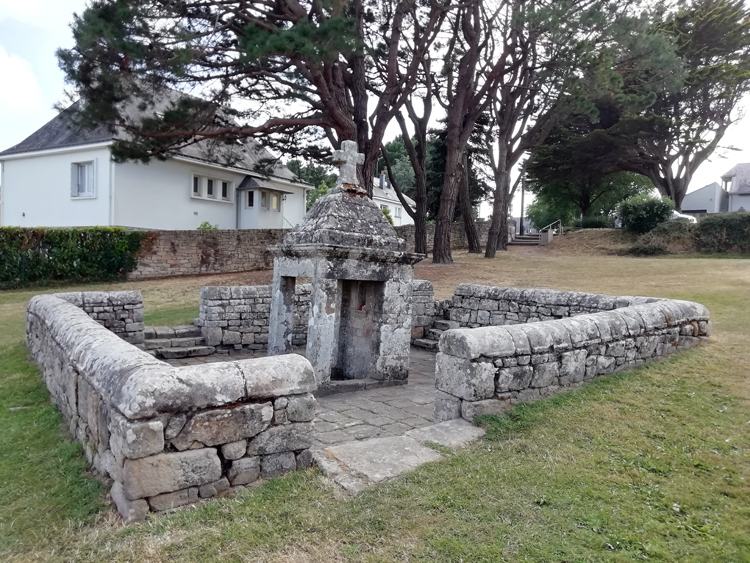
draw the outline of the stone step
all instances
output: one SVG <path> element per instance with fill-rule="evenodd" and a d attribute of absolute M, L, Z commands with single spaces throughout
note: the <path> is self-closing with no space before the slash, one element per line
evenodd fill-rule
<path fill-rule="evenodd" d="M 521 246 L 539 246 L 539 242 L 538 240 L 534 241 L 520 241 L 516 240 L 508 243 L 508 245 Z"/>
<path fill-rule="evenodd" d="M 438 350 L 438 341 L 432 340 L 425 338 L 421 338 L 423 339 L 418 339 L 414 340 L 412 344 L 417 347 L 429 350 Z"/>
<path fill-rule="evenodd" d="M 428 329 L 426 334 L 426 338 L 430 340 L 439 341 L 440 337 L 445 331 L 443 330 L 432 328 L 433 329 Z"/>
<path fill-rule="evenodd" d="M 147 326 L 144 330 L 144 337 L 147 339 L 161 339 L 184 338 L 197 338 L 202 336 L 200 327 L 193 325 L 181 325 L 173 327 L 157 326 Z"/>
<path fill-rule="evenodd" d="M 162 339 L 152 338 L 144 340 L 144 345 L 147 350 L 155 350 L 165 348 L 170 348 L 172 345 L 170 339 Z"/>
<path fill-rule="evenodd" d="M 170 339 L 171 343 L 169 347 L 177 348 L 180 347 L 192 347 L 205 345 L 204 339 L 200 336 L 196 337 L 188 337 L 174 338 Z"/>
<path fill-rule="evenodd" d="M 443 320 L 441 319 L 439 320 L 435 320 L 433 324 L 434 329 L 443 331 L 451 329 L 455 329 L 460 328 L 460 324 L 456 321 Z"/>
<path fill-rule="evenodd" d="M 165 359 L 179 359 L 189 357 L 209 356 L 215 352 L 215 347 L 209 346 L 193 346 L 190 347 L 164 348 L 156 350 L 157 355 L 162 357 Z"/>

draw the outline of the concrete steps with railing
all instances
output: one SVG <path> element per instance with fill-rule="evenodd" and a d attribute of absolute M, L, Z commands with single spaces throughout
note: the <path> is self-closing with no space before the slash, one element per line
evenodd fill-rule
<path fill-rule="evenodd" d="M 172 327 L 145 327 L 144 332 L 145 339 L 144 344 L 145 350 L 156 357 L 164 359 L 178 359 L 192 357 L 207 356 L 216 352 L 216 348 L 212 346 L 207 346 L 201 334 L 201 329 L 193 325 L 183 325 Z"/>
<path fill-rule="evenodd" d="M 541 241 L 541 234 L 525 234 L 523 235 L 518 235 L 514 236 L 513 240 L 508 243 L 508 245 L 519 246 L 536 246 L 540 245 Z"/>

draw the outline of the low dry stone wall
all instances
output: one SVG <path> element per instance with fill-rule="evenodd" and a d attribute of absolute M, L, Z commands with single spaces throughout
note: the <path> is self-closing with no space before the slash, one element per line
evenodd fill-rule
<path fill-rule="evenodd" d="M 295 354 L 256 359 L 181 367 L 172 367 L 121 339 L 68 300 L 52 295 L 32 297 L 27 310 L 26 342 L 31 356 L 40 368 L 53 402 L 59 406 L 71 435 L 82 444 L 88 462 L 104 478 L 112 481 L 111 497 L 126 522 L 141 521 L 148 511 L 167 510 L 269 477 L 312 465 L 310 449 L 315 400 L 311 393 L 317 388 L 311 364 L 303 357 Z M 81 294 L 84 306 L 89 300 L 87 293 Z"/>
<path fill-rule="evenodd" d="M 427 330 L 432 327 L 435 319 L 437 305 L 434 299 L 434 289 L 431 282 L 424 280 L 413 280 L 413 287 L 412 328 L 412 340 L 423 338 Z"/>
<path fill-rule="evenodd" d="M 201 289 L 199 309 L 199 317 L 195 322 L 201 329 L 206 345 L 228 348 L 262 350 L 267 349 L 271 303 L 271 285 L 263 286 L 206 286 Z M 307 341 L 310 294 L 311 288 L 310 284 L 300 284 L 295 286 L 294 304 L 295 308 L 294 327 L 292 345 L 303 346 Z"/>
<path fill-rule="evenodd" d="M 268 250 L 269 245 L 279 244 L 287 231 L 280 229 L 253 229 L 255 230 L 163 231 L 155 231 L 139 253 L 136 269 L 127 276 L 129 280 L 201 274 L 238 272 L 271 267 L 274 259 Z"/>
<path fill-rule="evenodd" d="M 451 299 L 437 303 L 436 307 L 445 319 L 457 322 L 463 327 L 495 326 L 537 322 L 565 318 L 573 316 L 662 301 L 657 298 L 625 296 L 620 297 L 597 294 L 530 288 L 495 287 L 472 284 L 459 284 Z"/>
<path fill-rule="evenodd" d="M 436 422 L 463 417 L 471 422 L 479 415 L 500 413 L 518 402 L 532 401 L 582 384 L 596 377 L 607 375 L 660 359 L 672 353 L 693 347 L 711 334 L 709 311 L 701 304 L 685 301 L 632 297 L 618 297 L 546 290 L 483 287 L 485 286 L 460 285 L 452 301 L 457 307 L 444 309 L 450 318 L 469 326 L 496 322 L 510 326 L 482 326 L 449 330 L 441 335 L 436 365 L 436 385 L 435 414 Z"/>
<path fill-rule="evenodd" d="M 266 286 L 208 286 L 201 288 L 199 318 L 194 321 L 201 329 L 206 345 L 227 348 L 262 350 L 267 349 L 271 303 L 271 285 Z M 434 291 L 431 282 L 424 280 L 413 280 L 412 339 L 421 338 L 427 329 L 431 327 L 435 319 L 436 303 L 434 299 Z M 307 338 L 311 284 L 299 284 L 295 286 L 294 309 L 294 327 L 292 345 L 297 346 L 306 346 Z"/>
<path fill-rule="evenodd" d="M 118 292 L 76 292 L 55 294 L 55 297 L 66 301 L 81 309 L 101 325 L 127 342 L 142 348 L 144 341 L 144 309 L 141 291 L 120 291 Z"/>

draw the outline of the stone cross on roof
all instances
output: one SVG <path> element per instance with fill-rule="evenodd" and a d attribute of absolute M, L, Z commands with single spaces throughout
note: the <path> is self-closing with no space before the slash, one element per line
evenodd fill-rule
<path fill-rule="evenodd" d="M 348 140 L 341 143 L 341 150 L 336 150 L 333 154 L 333 163 L 340 166 L 339 179 L 338 177 L 337 186 L 348 184 L 354 186 L 359 186 L 357 174 L 357 165 L 364 163 L 364 154 L 358 152 L 357 142 Z"/>

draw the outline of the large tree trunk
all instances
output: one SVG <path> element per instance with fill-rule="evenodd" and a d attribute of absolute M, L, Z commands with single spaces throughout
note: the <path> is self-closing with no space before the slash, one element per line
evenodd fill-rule
<path fill-rule="evenodd" d="M 468 153 L 465 151 L 463 161 L 463 172 L 459 194 L 459 201 L 467 242 L 468 252 L 477 254 L 481 253 L 481 243 L 478 234 L 471 204 L 469 188 L 469 170 Z"/>
<path fill-rule="evenodd" d="M 494 258 L 498 247 L 502 250 L 507 250 L 507 218 L 509 203 L 510 179 L 509 172 L 507 168 L 507 147 L 505 143 L 499 143 L 499 152 L 495 174 L 495 192 L 494 196 L 492 217 L 485 254 L 485 258 Z"/>
<path fill-rule="evenodd" d="M 462 154 L 457 130 L 452 131 L 449 129 L 446 139 L 446 157 L 443 190 L 441 194 L 439 210 L 436 223 L 433 250 L 433 263 L 440 264 L 448 264 L 453 263 L 451 249 L 451 230 L 462 174 Z"/>
<path fill-rule="evenodd" d="M 418 173 L 415 198 L 416 207 L 414 220 L 415 228 L 415 253 L 427 254 L 427 199 L 426 178 L 423 170 L 420 178 Z"/>

